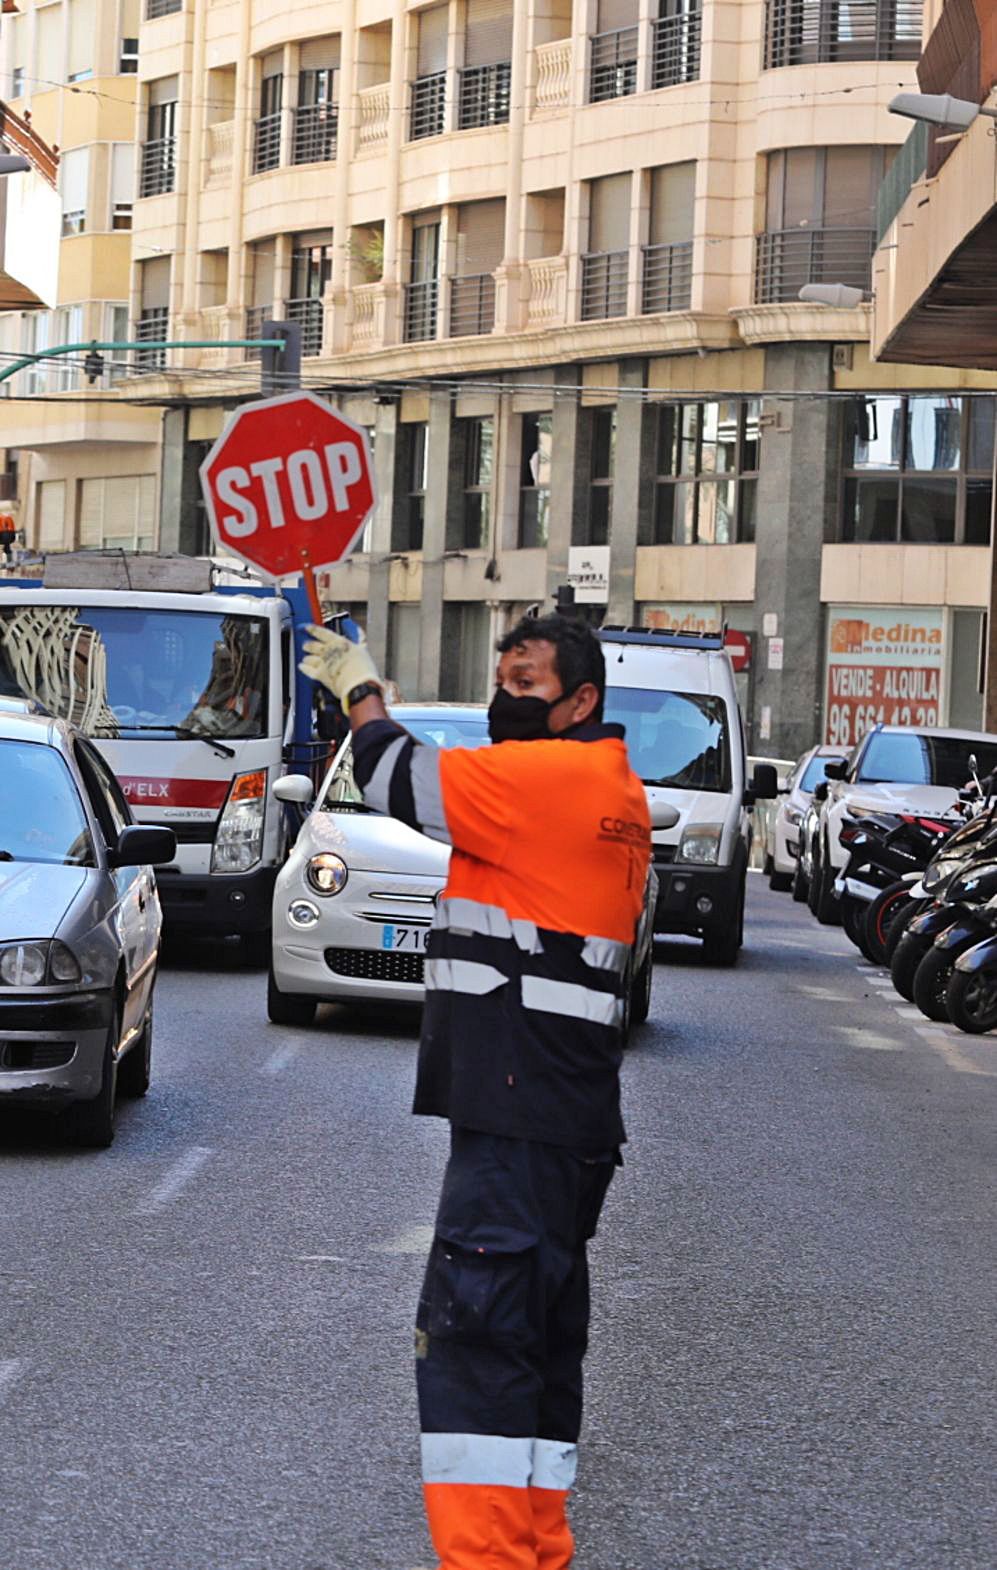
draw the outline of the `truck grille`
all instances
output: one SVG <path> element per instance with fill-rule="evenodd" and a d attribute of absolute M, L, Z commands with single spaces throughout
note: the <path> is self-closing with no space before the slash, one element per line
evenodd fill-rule
<path fill-rule="evenodd" d="M 325 950 L 325 960 L 330 970 L 344 977 L 421 985 L 424 981 L 424 956 L 419 954 L 352 948 L 330 948 Z"/>
<path fill-rule="evenodd" d="M 0 1039 L 0 1072 L 12 1072 L 54 1069 L 68 1064 L 74 1056 L 76 1045 L 74 1041 L 20 1041 Z"/>
<path fill-rule="evenodd" d="M 676 846 L 672 844 L 666 844 L 652 843 L 652 857 L 654 865 L 666 865 L 675 862 Z"/>

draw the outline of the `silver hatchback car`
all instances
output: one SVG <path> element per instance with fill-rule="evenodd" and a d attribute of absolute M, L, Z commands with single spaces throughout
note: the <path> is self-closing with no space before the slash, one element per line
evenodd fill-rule
<path fill-rule="evenodd" d="M 153 991 L 160 941 L 161 913 L 151 864 L 173 859 L 176 844 L 170 829 L 135 825 L 119 785 L 98 750 L 76 730 L 25 703 L 0 699 L 0 1105 L 19 1103 L 61 1110 L 66 1131 L 77 1144 L 104 1148 L 113 1140 L 115 1092 L 139 1096 L 149 1087 Z"/>

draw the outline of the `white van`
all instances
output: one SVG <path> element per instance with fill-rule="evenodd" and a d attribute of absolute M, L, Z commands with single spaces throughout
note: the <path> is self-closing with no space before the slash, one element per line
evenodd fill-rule
<path fill-rule="evenodd" d="M 646 786 L 650 803 L 663 798 L 680 812 L 676 827 L 653 832 L 653 861 L 659 884 L 655 931 L 701 936 L 708 959 L 719 965 L 734 965 L 742 943 L 745 887 L 752 832 L 750 808 L 755 800 L 777 796 L 777 772 L 769 765 L 759 764 L 749 782 L 743 726 L 730 659 L 723 648 L 723 634 L 691 635 L 604 626 L 600 631 L 607 673 L 605 720 L 625 725 L 631 764 Z"/>

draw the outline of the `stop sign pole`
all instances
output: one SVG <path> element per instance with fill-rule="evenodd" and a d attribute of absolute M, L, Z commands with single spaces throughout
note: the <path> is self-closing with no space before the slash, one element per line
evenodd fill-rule
<path fill-rule="evenodd" d="M 272 581 L 302 573 L 314 620 L 321 624 L 321 609 L 314 573 L 343 561 L 353 549 L 377 500 L 366 431 L 308 391 L 294 391 L 242 405 L 200 466 L 200 476 L 205 506 L 216 545 L 256 568 Z"/>

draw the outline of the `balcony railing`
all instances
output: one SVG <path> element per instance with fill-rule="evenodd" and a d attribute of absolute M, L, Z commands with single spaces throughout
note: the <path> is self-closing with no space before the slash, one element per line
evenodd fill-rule
<path fill-rule="evenodd" d="M 292 147 L 292 160 L 294 164 L 315 163 L 336 160 L 339 108 L 334 104 L 313 104 L 299 107 L 294 110 L 294 125 Z"/>
<path fill-rule="evenodd" d="M 245 315 L 245 332 L 244 336 L 248 339 L 260 339 L 263 335 L 262 328 L 265 321 L 274 319 L 274 304 L 270 304 L 253 306 L 248 308 Z M 261 355 L 261 349 L 248 348 L 244 351 L 246 360 L 260 359 Z"/>
<path fill-rule="evenodd" d="M 564 324 L 566 308 L 567 260 L 564 256 L 534 259 L 528 262 L 529 291 L 527 305 L 527 328 L 543 328 Z"/>
<path fill-rule="evenodd" d="M 323 342 L 323 318 L 324 312 L 322 299 L 314 297 L 291 298 L 285 302 L 286 316 L 289 321 L 301 324 L 301 352 L 303 356 L 315 356 L 321 354 Z"/>
<path fill-rule="evenodd" d="M 880 242 L 900 211 L 915 184 L 924 178 L 927 172 L 930 143 L 930 129 L 927 123 L 921 121 L 915 125 L 880 185 L 877 196 L 877 231 Z"/>
<path fill-rule="evenodd" d="M 642 310 L 645 314 L 689 309 L 691 305 L 693 246 L 692 241 L 643 246 Z"/>
<path fill-rule="evenodd" d="M 505 123 L 509 120 L 510 100 L 511 62 L 501 63 L 465 69 L 460 74 L 460 88 L 458 118 L 458 129 L 467 129 Z"/>
<path fill-rule="evenodd" d="M 632 26 L 595 35 L 591 38 L 590 65 L 589 102 L 598 102 L 635 94 L 637 89 L 637 62 L 639 27 Z"/>
<path fill-rule="evenodd" d="M 756 237 L 755 302 L 761 304 L 795 302 L 802 287 L 809 283 L 840 283 L 865 291 L 870 290 L 872 258 L 877 244 L 876 230 L 864 227 L 832 227 L 770 231 Z"/>
<path fill-rule="evenodd" d="M 176 167 L 176 138 L 171 136 L 144 143 L 142 147 L 139 181 L 139 197 L 147 197 L 169 193 L 174 190 Z"/>
<path fill-rule="evenodd" d="M 492 273 L 452 278 L 451 286 L 449 336 L 456 337 L 491 333 L 495 322 L 495 281 Z"/>
<path fill-rule="evenodd" d="M 696 10 L 658 19 L 653 22 L 651 77 L 652 90 L 699 80 L 700 70 L 702 25 L 701 10 Z"/>
<path fill-rule="evenodd" d="M 387 82 L 362 90 L 358 94 L 359 112 L 358 145 L 361 150 L 378 147 L 387 141 L 390 115 L 390 87 Z"/>
<path fill-rule="evenodd" d="M 170 14 L 180 12 L 182 8 L 182 0 L 146 0 L 145 15 L 147 21 L 163 17 Z"/>
<path fill-rule="evenodd" d="M 144 308 L 135 324 L 135 342 L 152 342 L 165 340 L 168 335 L 169 312 L 167 307 Z M 136 352 L 135 359 L 136 365 L 147 370 L 164 368 L 166 363 L 166 352 L 163 348 Z"/>
<path fill-rule="evenodd" d="M 582 256 L 581 317 L 583 321 L 625 316 L 627 308 L 628 276 L 628 252 L 623 250 L 605 253 L 590 253 Z"/>
<path fill-rule="evenodd" d="M 920 57 L 923 22 L 922 0 L 880 0 L 876 3 L 842 5 L 839 0 L 766 0 L 764 66 L 770 68 L 840 61 L 887 61 L 916 60 Z"/>
<path fill-rule="evenodd" d="M 536 81 L 534 97 L 534 112 L 538 114 L 553 112 L 567 108 L 570 102 L 572 50 L 571 38 L 563 38 L 539 45 L 535 48 L 536 68 Z"/>
<path fill-rule="evenodd" d="M 446 73 L 442 72 L 413 80 L 411 86 L 410 139 L 415 140 L 441 134 L 444 128 L 445 117 Z"/>
<path fill-rule="evenodd" d="M 438 295 L 438 279 L 430 279 L 405 286 L 405 340 L 410 342 L 427 340 L 435 338 L 437 329 Z"/>
<path fill-rule="evenodd" d="M 277 168 L 280 162 L 282 114 L 278 112 L 258 118 L 254 123 L 252 155 L 252 172 L 256 174 Z"/>

